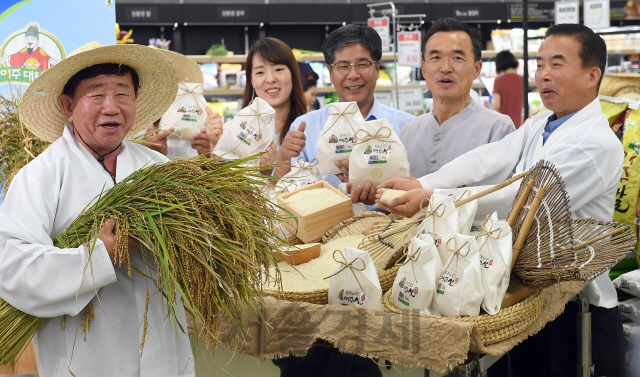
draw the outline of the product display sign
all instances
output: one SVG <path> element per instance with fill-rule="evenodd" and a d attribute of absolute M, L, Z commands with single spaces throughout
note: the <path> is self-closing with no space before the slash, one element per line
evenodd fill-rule
<path fill-rule="evenodd" d="M 387 106 L 391 106 L 392 94 L 391 92 L 376 92 L 375 95 L 376 100 L 380 103 Z"/>
<path fill-rule="evenodd" d="M 401 66 L 405 66 L 419 68 L 421 67 L 421 35 L 419 31 L 414 32 L 402 32 L 398 33 L 398 64 Z"/>
<path fill-rule="evenodd" d="M 398 94 L 397 98 L 394 90 L 393 95 L 393 99 L 398 99 L 398 103 L 395 107 L 403 111 L 424 111 L 424 93 L 422 88 L 417 87 L 413 88 L 399 89 L 397 93 Z"/>
<path fill-rule="evenodd" d="M 12 0 L 0 2 L 0 12 L 3 18 L 0 19 L 0 36 L 2 40 L 0 47 L 0 54 L 2 61 L 0 68 L 0 91 L 8 91 L 10 82 L 14 89 L 22 91 L 42 73 L 68 56 L 69 53 L 91 41 L 95 41 L 107 46 L 116 43 L 115 26 L 115 5 L 113 1 L 64 0 L 55 2 L 44 0 L 21 1 Z M 143 16 L 142 12 L 134 14 Z M 148 16 L 145 10 L 144 17 Z"/>
<path fill-rule="evenodd" d="M 579 1 L 555 1 L 555 24 L 570 23 L 579 23 Z"/>
<path fill-rule="evenodd" d="M 381 17 L 377 18 L 368 18 L 368 25 L 374 29 L 380 35 L 382 42 L 382 52 L 390 52 L 389 21 L 389 17 Z"/>
<path fill-rule="evenodd" d="M 594 30 L 605 29 L 610 27 L 609 8 L 609 0 L 584 0 L 583 5 L 583 12 L 584 25 Z"/>

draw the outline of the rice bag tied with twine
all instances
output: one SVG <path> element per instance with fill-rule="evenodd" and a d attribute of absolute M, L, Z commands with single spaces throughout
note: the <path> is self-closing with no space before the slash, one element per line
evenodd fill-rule
<path fill-rule="evenodd" d="M 447 242 L 447 247 L 452 255 L 445 264 L 442 275 L 438 278 L 436 297 L 436 305 L 442 316 L 448 317 L 463 316 L 472 316 L 479 315 L 480 309 L 484 294 L 481 281 L 480 262 L 478 247 L 475 237 L 455 234 L 453 238 Z"/>
<path fill-rule="evenodd" d="M 484 295 L 482 303 L 482 308 L 489 314 L 494 315 L 500 312 L 502 301 L 509 285 L 511 266 L 513 256 L 512 251 L 512 233 L 511 228 L 507 222 L 498 220 L 497 211 L 490 215 L 481 223 L 481 231 L 476 237 L 479 247 L 482 286 Z"/>
<path fill-rule="evenodd" d="M 254 154 L 264 152 L 275 141 L 275 111 L 267 102 L 257 96 L 249 105 L 238 112 L 230 123 L 224 126 L 223 133 L 215 148 L 214 153 L 228 159 L 240 159 L 245 158 Z"/>
<path fill-rule="evenodd" d="M 330 174 L 341 174 L 340 170 L 335 164 L 335 162 L 349 158 L 357 138 L 356 134 L 358 130 L 364 127 L 365 121 L 361 114 L 356 102 L 339 102 L 328 105 L 326 111 L 329 116 L 323 128 L 317 144 L 317 149 L 319 173 L 324 177 Z"/>
<path fill-rule="evenodd" d="M 290 172 L 283 176 L 276 185 L 276 193 L 278 195 L 297 190 L 298 189 L 322 181 L 318 176 L 317 171 L 318 160 L 316 159 L 306 162 L 304 157 L 299 157 L 296 161 Z"/>
<path fill-rule="evenodd" d="M 335 250 L 333 256 L 338 265 L 334 272 L 329 276 L 328 303 L 330 305 L 354 306 L 367 309 L 369 308 L 382 309 L 381 304 L 382 291 L 379 280 L 373 261 L 368 252 L 349 247 L 345 247 L 343 252 L 339 250 Z M 337 253 L 340 258 L 335 258 Z"/>
<path fill-rule="evenodd" d="M 474 200 L 455 209 L 456 215 L 458 219 L 458 223 L 457 232 L 466 235 L 470 235 L 473 223 L 478 207 L 478 200 Z M 466 198 L 477 193 L 477 190 L 468 189 L 464 189 L 464 191 L 458 195 L 454 194 L 448 194 L 454 198 L 454 203 Z"/>
<path fill-rule="evenodd" d="M 368 182 L 375 187 L 381 184 L 387 179 L 409 177 L 409 163 L 406 150 L 391 124 L 385 118 L 372 121 L 365 122 L 365 128 L 358 130 L 356 134 L 358 140 L 355 144 L 349 159 L 349 180 L 353 187 L 364 186 Z"/>
<path fill-rule="evenodd" d="M 440 315 L 439 311 L 433 306 L 436 290 L 436 279 L 442 274 L 443 266 L 436 248 L 430 235 L 421 235 L 424 237 L 416 237 L 412 238 L 409 248 L 405 251 L 405 257 L 404 261 L 395 263 L 401 266 L 398 270 L 392 289 L 392 299 L 395 307 L 402 310 L 413 310 L 417 309 L 421 314 L 434 315 Z"/>
<path fill-rule="evenodd" d="M 189 83 L 181 82 L 179 85 L 176 99 L 162 117 L 159 126 L 160 130 L 166 130 L 170 128 L 174 128 L 173 133 L 167 138 L 169 147 L 190 147 L 190 140 L 192 140 L 195 134 L 199 133 L 205 125 L 207 104 L 203 95 L 204 91 L 202 85 L 197 83 Z"/>
<path fill-rule="evenodd" d="M 437 247 L 442 263 L 447 261 L 451 255 L 451 253 L 446 246 L 448 241 L 457 233 L 458 225 L 458 220 L 455 208 L 453 197 L 434 194 L 431 196 L 424 219 L 417 228 L 417 234 L 428 234 L 433 237 L 435 246 Z"/>

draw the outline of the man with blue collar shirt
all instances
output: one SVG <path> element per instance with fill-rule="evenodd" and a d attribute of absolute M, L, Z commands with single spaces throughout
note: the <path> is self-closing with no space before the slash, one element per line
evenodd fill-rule
<path fill-rule="evenodd" d="M 565 182 L 567 192 L 571 200 L 571 209 L 576 217 L 612 220 L 616 193 L 622 172 L 624 153 L 621 144 L 610 128 L 606 117 L 603 113 L 597 95 L 607 57 L 606 45 L 603 39 L 586 26 L 575 24 L 559 24 L 548 29 L 538 53 L 535 79 L 543 104 L 553 113 L 543 113 L 535 116 L 524 126 L 497 142 L 485 145 L 466 153 L 434 172 L 416 180 L 401 179 L 389 180 L 381 185 L 380 189 L 388 187 L 410 191 L 394 200 L 380 202 L 380 207 L 405 216 L 411 216 L 418 211 L 423 200 L 434 194 L 445 194 L 455 191 L 454 187 L 496 184 L 515 174 L 528 170 L 541 159 L 553 163 Z M 538 333 L 510 351 L 510 361 L 517 376 L 562 376 L 575 375 L 577 350 L 576 339 L 576 315 L 579 305 L 570 301 L 565 307 L 565 312 Z M 624 346 L 622 325 L 615 288 L 605 272 L 584 287 L 583 293 L 589 301 L 592 321 L 591 332 L 592 358 L 596 376 L 621 376 L 624 362 Z M 509 213 L 518 188 L 517 183 L 479 199 L 476 220 L 496 210 L 502 219 Z"/>
<path fill-rule="evenodd" d="M 379 73 L 382 56 L 382 43 L 379 35 L 373 28 L 364 25 L 350 24 L 333 31 L 325 40 L 323 44 L 323 52 L 331 80 L 335 88 L 341 102 L 356 102 L 365 121 L 386 118 L 394 128 L 395 132 L 399 135 L 406 123 L 415 118 L 413 115 L 381 104 L 375 99 L 374 92 Z M 301 154 L 308 162 L 317 157 L 317 143 L 328 116 L 326 109 L 319 109 L 299 117 L 292 123 L 290 131 L 304 130 L 306 141 L 302 149 Z M 323 177 L 326 181 L 335 186 L 348 182 L 348 159 L 343 161 L 335 163 L 342 169 L 342 174 Z M 375 197 L 375 188 L 368 183 L 364 188 L 358 187 L 353 189 L 353 197 L 361 197 L 366 204 L 373 204 Z M 289 166 L 276 169 L 275 176 L 282 176 L 289 171 Z M 291 133 L 292 138 L 299 133 Z"/>

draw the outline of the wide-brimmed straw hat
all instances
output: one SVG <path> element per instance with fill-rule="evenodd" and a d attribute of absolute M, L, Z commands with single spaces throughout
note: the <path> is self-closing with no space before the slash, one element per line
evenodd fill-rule
<path fill-rule="evenodd" d="M 178 81 L 176 71 L 170 60 L 161 53 L 145 46 L 129 44 L 104 46 L 97 42 L 91 42 L 74 51 L 69 56 L 46 71 L 33 81 L 25 92 L 19 104 L 19 118 L 32 133 L 44 141 L 53 142 L 63 135 L 64 126 L 68 121 L 67 117 L 59 103 L 58 98 L 69 79 L 84 68 L 99 64 L 118 64 L 127 65 L 137 72 L 139 79 L 138 98 L 136 104 L 136 123 L 130 132 L 135 133 L 145 129 L 160 118 L 174 101 L 178 87 Z"/>
<path fill-rule="evenodd" d="M 179 82 L 203 84 L 203 74 L 198 64 L 193 60 L 185 55 L 168 50 L 153 48 L 164 54 L 173 64 L 176 70 Z"/>

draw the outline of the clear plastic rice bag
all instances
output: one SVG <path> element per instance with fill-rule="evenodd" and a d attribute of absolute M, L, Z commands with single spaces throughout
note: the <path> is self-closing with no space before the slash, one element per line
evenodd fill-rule
<path fill-rule="evenodd" d="M 369 308 L 382 309 L 381 304 L 382 291 L 377 273 L 373 261 L 368 252 L 349 247 L 345 247 L 343 251 L 337 250 L 334 253 L 334 258 L 339 264 L 329 278 L 328 301 L 329 305 L 335 305 L 354 306 L 367 309 Z"/>
<path fill-rule="evenodd" d="M 358 139 L 354 146 L 349 159 L 349 181 L 353 187 L 364 186 L 368 182 L 375 187 L 392 178 L 409 177 L 409 162 L 407 158 L 407 151 L 389 121 L 384 119 L 365 122 L 363 129 L 359 130 L 356 135 Z"/>
<path fill-rule="evenodd" d="M 335 165 L 335 162 L 349 158 L 357 138 L 356 134 L 358 130 L 364 127 L 365 121 L 361 114 L 356 102 L 337 102 L 327 106 L 326 110 L 329 116 L 323 128 L 317 143 L 317 153 L 319 164 L 319 172 L 324 177 L 330 174 L 337 174 L 341 173 L 340 169 Z"/>
<path fill-rule="evenodd" d="M 433 305 L 436 289 L 436 279 L 442 274 L 443 266 L 436 248 L 430 235 L 423 235 L 419 237 L 412 238 L 408 249 L 405 253 L 406 257 L 404 264 L 399 268 L 392 288 L 392 292 L 391 296 L 395 307 L 402 310 L 413 310 L 417 309 L 421 314 L 436 315 L 441 315 Z"/>

